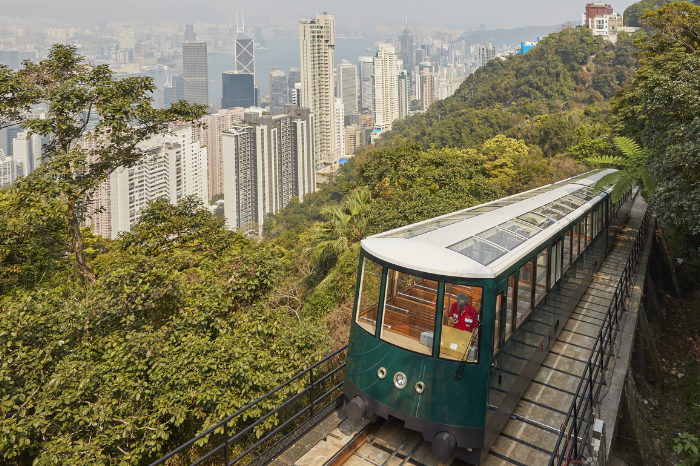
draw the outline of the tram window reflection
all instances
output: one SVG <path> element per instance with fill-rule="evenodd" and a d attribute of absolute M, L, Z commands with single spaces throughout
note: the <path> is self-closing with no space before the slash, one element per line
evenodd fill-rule
<path fill-rule="evenodd" d="M 363 258 L 363 269 L 360 287 L 359 299 L 357 306 L 358 311 L 356 321 L 359 326 L 371 334 L 375 335 L 380 292 L 382 276 L 382 266 L 367 258 Z"/>
<path fill-rule="evenodd" d="M 517 326 L 530 314 L 532 307 L 532 292 L 534 277 L 533 271 L 534 265 L 534 260 L 530 260 L 520 268 L 518 278 L 518 298 L 516 307 L 517 313 Z"/>
<path fill-rule="evenodd" d="M 572 239 L 571 241 L 572 234 L 572 230 L 570 229 L 565 232 L 564 239 L 563 262 L 563 270 L 566 271 L 570 265 L 572 260 L 571 253 L 571 249 Z"/>
<path fill-rule="evenodd" d="M 549 260 L 548 261 L 549 254 L 548 250 L 544 248 L 537 256 L 537 275 L 535 291 L 535 305 L 543 299 L 547 292 L 547 275 Z"/>
<path fill-rule="evenodd" d="M 573 241 L 572 248 L 572 262 L 577 258 L 579 254 L 580 236 L 579 234 L 580 224 L 576 224 L 573 228 L 573 232 L 572 241 Z"/>
<path fill-rule="evenodd" d="M 585 217 L 583 218 L 582 218 L 579 224 L 579 253 L 583 253 L 584 250 L 587 244 L 586 241 L 586 217 Z"/>
<path fill-rule="evenodd" d="M 395 345 L 421 354 L 432 355 L 433 351 L 433 340 L 435 328 L 437 293 L 438 282 L 389 269 L 387 276 L 387 286 L 381 334 L 381 339 Z"/>
<path fill-rule="evenodd" d="M 515 272 L 509 276 L 508 280 L 507 301 L 506 309 L 505 332 L 505 342 L 509 339 L 513 332 L 513 328 L 514 324 L 513 320 L 514 298 L 513 300 L 515 289 Z"/>
<path fill-rule="evenodd" d="M 478 362 L 478 349 L 480 328 L 478 324 L 481 320 L 483 299 L 483 287 L 446 283 L 443 307 L 440 351 L 440 358 L 474 363 Z M 463 311 L 459 309 L 461 302 L 465 295 L 469 300 Z"/>
<path fill-rule="evenodd" d="M 495 320 L 493 342 L 493 353 L 495 354 L 499 351 L 500 347 L 500 339 L 501 317 L 501 310 L 503 294 L 502 292 L 497 295 L 496 299 L 495 308 Z"/>

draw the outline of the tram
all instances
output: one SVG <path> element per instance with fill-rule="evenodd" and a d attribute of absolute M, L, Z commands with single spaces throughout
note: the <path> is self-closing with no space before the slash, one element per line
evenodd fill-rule
<path fill-rule="evenodd" d="M 571 292 L 606 255 L 611 214 L 620 205 L 611 205 L 610 187 L 594 193 L 595 182 L 614 170 L 601 169 L 530 191 L 369 237 L 362 242 L 344 385 L 346 411 L 351 421 L 392 417 L 403 421 L 407 429 L 421 433 L 426 441 L 431 442 L 434 456 L 442 461 L 451 455 L 478 466 L 488 453 L 578 301 Z M 467 297 L 471 320 L 467 325 L 455 324 L 454 311 Z"/>

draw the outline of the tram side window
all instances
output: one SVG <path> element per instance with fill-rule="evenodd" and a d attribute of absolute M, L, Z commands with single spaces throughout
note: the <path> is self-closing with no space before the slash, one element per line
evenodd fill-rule
<path fill-rule="evenodd" d="M 356 321 L 359 326 L 371 334 L 375 335 L 382 275 L 382 266 L 367 258 L 363 258 L 362 276 L 360 286 L 360 292 L 357 307 L 358 311 Z"/>
<path fill-rule="evenodd" d="M 501 314 L 501 310 L 503 293 L 502 292 L 497 295 L 496 299 L 495 308 L 495 323 L 494 327 L 493 348 L 493 353 L 495 354 L 499 351 L 500 347 L 500 334 Z"/>
<path fill-rule="evenodd" d="M 433 340 L 435 329 L 437 293 L 438 282 L 389 269 L 387 276 L 387 287 L 381 333 L 381 339 L 395 345 L 421 354 L 432 355 L 433 351 Z"/>
<path fill-rule="evenodd" d="M 572 261 L 576 259 L 577 258 L 579 254 L 580 236 L 579 234 L 580 224 L 576 224 L 573 228 L 573 233 L 572 242 L 573 240 L 572 249 Z"/>
<path fill-rule="evenodd" d="M 443 310 L 441 318 L 442 322 L 440 350 L 440 358 L 474 363 L 478 362 L 479 333 L 480 329 L 478 324 L 481 320 L 483 299 L 483 288 L 476 286 L 445 283 L 445 292 Z M 459 309 L 464 294 L 467 298 L 468 303 L 463 310 Z"/>
<path fill-rule="evenodd" d="M 505 333 L 505 342 L 509 339 L 513 332 L 513 328 L 514 324 L 513 319 L 514 298 L 515 284 L 515 272 L 509 276 L 508 281 L 507 299 L 506 308 Z"/>
<path fill-rule="evenodd" d="M 586 241 L 586 223 L 587 217 L 583 217 L 585 218 L 582 218 L 579 224 L 579 245 L 580 253 L 583 253 L 584 249 L 585 249 L 587 244 Z"/>
<path fill-rule="evenodd" d="M 517 326 L 530 314 L 532 307 L 532 293 L 534 278 L 533 270 L 534 266 L 534 260 L 530 260 L 520 268 L 518 276 L 518 297 L 516 311 L 517 309 Z"/>
<path fill-rule="evenodd" d="M 571 251 L 571 244 L 572 230 L 570 229 L 565 232 L 564 238 L 563 249 L 563 270 L 566 271 L 570 265 L 572 260 Z"/>
<path fill-rule="evenodd" d="M 593 214 L 592 212 L 588 214 L 587 218 L 587 222 L 586 239 L 588 245 L 592 240 L 593 234 Z"/>
<path fill-rule="evenodd" d="M 552 261 L 550 267 L 550 287 L 554 286 L 561 276 L 562 270 L 562 249 L 563 241 L 561 240 L 552 246 Z"/>
<path fill-rule="evenodd" d="M 537 275 L 535 291 L 535 305 L 543 299 L 547 292 L 547 274 L 549 259 L 548 261 L 549 252 L 546 248 L 537 254 Z"/>

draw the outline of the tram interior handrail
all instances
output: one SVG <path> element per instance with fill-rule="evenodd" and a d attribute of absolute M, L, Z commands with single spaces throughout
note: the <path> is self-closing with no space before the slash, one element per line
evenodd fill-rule
<path fill-rule="evenodd" d="M 612 352 L 611 348 L 617 336 L 620 313 L 624 308 L 625 296 L 629 294 L 633 271 L 638 262 L 643 242 L 647 232 L 651 211 L 647 210 L 644 216 L 631 251 L 621 275 L 616 285 L 612 300 L 610 304 L 586 365 L 559 435 L 549 463 L 550 466 L 568 464 L 573 459 L 578 459 L 583 455 L 591 425 L 591 420 L 587 413 L 588 409 L 592 410 L 597 401 L 596 384 L 600 387 L 601 380 L 607 367 Z M 559 453 L 563 443 L 565 451 Z M 585 427 L 583 435 L 581 435 L 581 427 Z M 587 422 L 586 426 L 582 425 Z"/>
<path fill-rule="evenodd" d="M 253 401 L 185 443 L 171 451 L 149 465 L 156 466 L 161 465 L 174 456 L 185 451 L 201 440 L 206 438 L 217 430 L 224 428 L 224 439 L 220 444 L 189 465 L 196 466 L 204 462 L 223 450 L 225 454 L 225 465 L 235 464 L 265 442 L 276 435 L 292 422 L 296 420 L 305 413 L 310 411 L 313 415 L 313 408 L 343 385 L 341 381 L 317 399 L 313 397 L 313 389 L 344 368 L 345 362 L 339 365 L 317 380 L 313 379 L 313 371 L 321 365 L 333 359 L 348 348 L 347 344 L 307 368 Z M 228 455 L 229 445 L 239 440 L 270 417 L 278 413 L 295 401 L 300 399 L 304 395 L 308 395 L 310 403 L 242 453 L 232 461 L 228 462 Z M 309 383 L 307 387 L 287 399 L 278 406 L 230 438 L 228 432 L 228 424 L 273 395 L 306 375 L 309 375 Z"/>

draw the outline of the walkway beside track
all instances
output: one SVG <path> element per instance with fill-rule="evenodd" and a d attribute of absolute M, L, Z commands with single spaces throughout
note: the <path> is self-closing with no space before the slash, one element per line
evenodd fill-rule
<path fill-rule="evenodd" d="M 624 268 L 648 206 L 641 196 L 637 196 L 631 208 L 628 222 L 619 232 L 612 248 L 591 281 L 579 302 L 519 403 L 484 462 L 483 466 L 511 465 L 524 466 L 549 464 L 560 430 L 569 409 L 609 305 L 612 300 L 614 290 Z M 607 390 L 603 385 L 602 392 Z"/>

